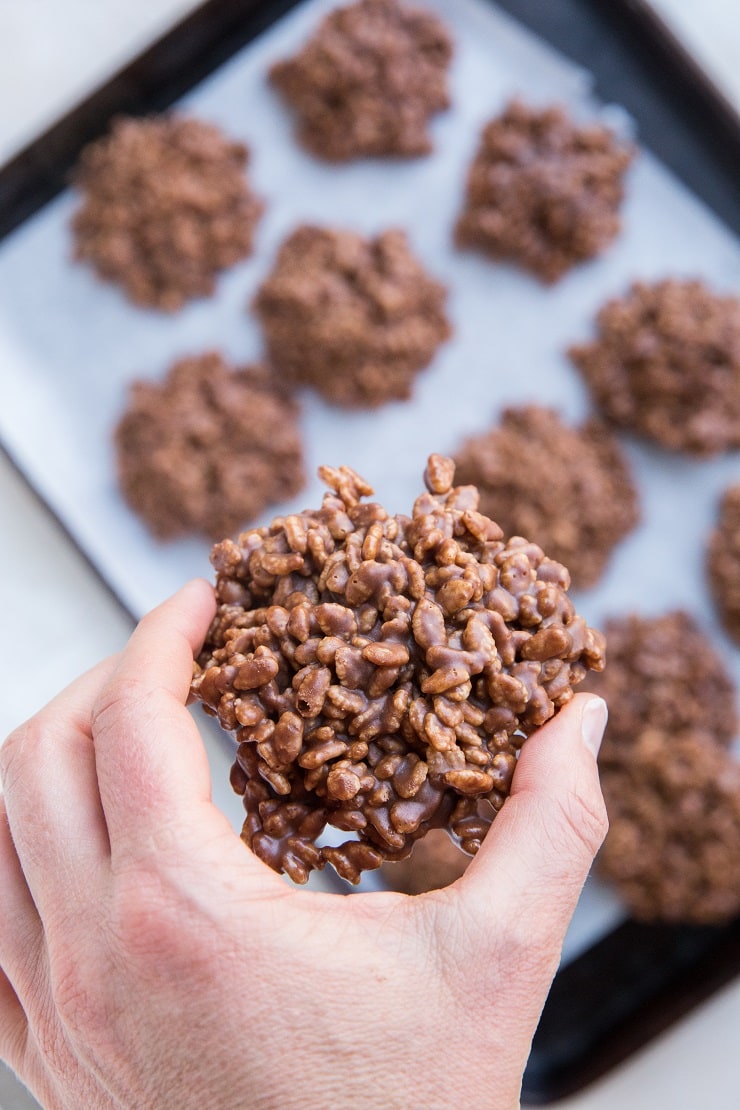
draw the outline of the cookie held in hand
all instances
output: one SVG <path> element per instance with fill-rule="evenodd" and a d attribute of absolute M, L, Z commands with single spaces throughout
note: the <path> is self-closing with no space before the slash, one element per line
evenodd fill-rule
<path fill-rule="evenodd" d="M 427 491 L 418 497 L 409 516 L 390 516 L 379 504 L 364 500 L 373 490 L 349 467 L 320 469 L 329 490 L 320 509 L 284 517 L 213 547 L 218 609 L 196 667 L 191 691 L 239 742 L 231 783 L 244 800 L 247 815 L 242 836 L 260 858 L 300 883 L 329 862 L 347 880 L 357 883 L 362 872 L 408 855 L 415 841 L 433 827 L 447 828 L 465 851 L 473 855 L 508 794 L 521 743 L 568 701 L 588 670 L 604 666 L 604 640 L 575 611 L 568 594 L 569 572 L 521 536 L 505 541 L 498 525 L 478 512 L 478 491 L 472 486 L 453 487 L 453 461 L 433 454 L 425 472 Z M 334 848 L 316 843 L 328 824 L 350 835 Z"/>

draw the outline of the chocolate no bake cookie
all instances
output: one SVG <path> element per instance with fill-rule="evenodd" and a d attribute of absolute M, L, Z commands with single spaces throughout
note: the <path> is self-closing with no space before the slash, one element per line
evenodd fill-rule
<path fill-rule="evenodd" d="M 404 233 L 393 229 L 369 240 L 353 232 L 302 225 L 287 238 L 280 249 L 273 271 L 260 288 L 253 305 L 262 325 L 271 364 L 293 385 L 310 385 L 333 403 L 349 407 L 370 408 L 410 397 L 415 376 L 430 362 L 440 344 L 452 334 L 445 312 L 445 287 L 428 276 L 412 254 Z"/>
<path fill-rule="evenodd" d="M 114 122 L 110 134 L 86 147 L 81 156 L 74 180 L 84 198 L 72 221 L 76 259 L 91 263 L 100 278 L 119 284 L 135 304 L 167 311 L 179 310 L 189 299 L 211 295 L 217 274 L 252 253 L 254 229 L 264 207 L 251 191 L 244 172 L 249 156 L 246 145 L 229 140 L 217 127 L 194 118 L 175 114 L 144 119 L 120 118 Z"/>
<path fill-rule="evenodd" d="M 636 734 L 625 757 L 602 764 L 601 781 L 610 821 L 609 832 L 597 860 L 597 870 L 615 885 L 634 917 L 643 920 L 715 925 L 740 914 L 740 765 L 703 731 L 665 732 L 648 728 Z"/>
<path fill-rule="evenodd" d="M 572 346 L 570 356 L 582 373 L 603 416 L 617 426 L 647 438 L 668 449 L 705 457 L 740 447 L 740 297 L 716 295 L 701 281 L 664 280 L 653 284 L 635 282 L 625 297 L 607 302 L 597 315 L 598 338 L 592 343 Z"/>
<path fill-rule="evenodd" d="M 267 506 L 295 495 L 305 483 L 297 404 L 276 385 L 270 373 L 259 367 L 230 368 L 217 352 L 176 361 L 162 383 L 139 381 L 132 385 L 129 405 L 115 431 L 119 481 L 126 501 L 158 538 L 167 539 L 189 534 L 202 534 L 211 539 L 228 535 L 253 520 Z"/>
<path fill-rule="evenodd" d="M 312 38 L 294 58 L 272 65 L 269 79 L 296 114 L 298 140 L 308 151 L 325 160 L 339 162 L 370 156 L 412 157 L 426 154 L 433 149 L 429 134 L 430 117 L 448 107 L 447 71 L 452 53 L 452 41 L 443 24 L 433 13 L 392 0 L 363 0 L 331 12 L 323 21 Z"/>
<path fill-rule="evenodd" d="M 737 722 L 734 686 L 719 652 L 688 613 L 678 610 L 655 617 L 642 617 L 635 614 L 607 621 L 605 627 L 609 650 L 609 665 L 604 674 L 592 677 L 586 684 L 608 702 L 609 718 L 600 757 L 603 766 L 612 758 L 620 760 L 643 729 L 650 728 L 669 735 L 699 730 L 713 737 L 718 745 L 728 747 L 736 734 Z"/>
<path fill-rule="evenodd" d="M 740 484 L 734 484 L 726 489 L 721 499 L 717 524 L 710 536 L 707 555 L 707 566 L 710 585 L 717 609 L 723 624 L 728 633 L 736 642 L 740 643 Z"/>
<path fill-rule="evenodd" d="M 581 588 L 593 586 L 600 577 L 615 545 L 637 525 L 639 515 L 637 494 L 627 462 L 618 443 L 602 422 L 591 420 L 578 427 L 568 427 L 554 410 L 534 405 L 505 408 L 498 426 L 465 441 L 455 456 L 457 481 L 478 485 L 481 511 L 499 523 L 506 535 L 524 535 L 534 540 L 553 558 L 569 567 L 573 586 Z"/>
<path fill-rule="evenodd" d="M 391 516 L 378 504 L 362 500 L 373 490 L 350 468 L 320 468 L 329 490 L 320 509 L 289 516 L 216 545 L 212 553 L 219 607 L 195 669 L 192 691 L 227 730 L 234 730 L 239 744 L 231 782 L 243 797 L 247 814 L 242 836 L 260 858 L 300 883 L 328 862 L 351 883 L 386 860 L 403 859 L 430 827 L 448 828 L 468 853 L 474 853 L 507 796 L 521 743 L 573 696 L 573 686 L 604 663 L 604 638 L 577 615 L 567 593 L 569 573 L 526 539 L 504 541 L 500 527 L 478 512 L 475 487 L 453 487 L 453 461 L 432 455 L 424 475 L 428 491 L 416 499 L 411 516 Z M 350 835 L 337 848 L 316 844 L 327 823 Z"/>
<path fill-rule="evenodd" d="M 514 100 L 483 129 L 480 145 L 469 172 L 464 207 L 455 227 L 457 245 L 477 249 L 498 260 L 516 263 L 551 284 L 572 267 L 603 252 L 620 231 L 620 208 L 624 191 L 623 179 L 634 154 L 609 128 L 597 124 L 579 125 L 557 106 L 538 109 Z"/>
<path fill-rule="evenodd" d="M 604 675 L 596 676 L 587 684 L 608 701 L 609 719 L 599 757 L 601 780 L 611 828 L 596 863 L 600 874 L 613 883 L 634 916 L 641 919 L 705 924 L 726 919 L 740 911 L 740 767 L 728 751 L 736 730 L 735 690 L 718 652 L 687 612 L 675 611 L 656 618 L 627 617 L 606 622 L 610 663 Z"/>

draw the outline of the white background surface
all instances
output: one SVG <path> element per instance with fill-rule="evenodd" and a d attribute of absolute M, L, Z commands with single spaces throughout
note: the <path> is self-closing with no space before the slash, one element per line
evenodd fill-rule
<path fill-rule="evenodd" d="M 79 671 L 122 644 L 130 624 L 84 562 L 6 463 L 0 458 L 0 509 L 4 532 L 0 552 L 0 600 L 4 632 L 1 662 L 6 680 L 0 705 L 0 736 L 43 703 Z M 59 114 L 120 61 L 137 50 L 170 19 L 193 5 L 187 0 L 128 0 L 127 4 L 84 0 L 0 0 L 0 149 L 0 160 L 44 124 Z M 735 985 L 715 998 L 593 1089 L 560 1106 L 596 1110 L 711 1107 L 720 1110 L 740 1105 L 740 1068 L 735 1047 L 740 1020 L 740 985 Z M 22 1107 L 21 1096 L 10 1089 L 4 1093 L 0 1075 L 0 1106 L 8 1110 Z M 46 647 L 38 659 L 38 642 Z M 731 15 L 736 6 L 724 5 Z M 731 36 L 724 35 L 723 51 Z"/>

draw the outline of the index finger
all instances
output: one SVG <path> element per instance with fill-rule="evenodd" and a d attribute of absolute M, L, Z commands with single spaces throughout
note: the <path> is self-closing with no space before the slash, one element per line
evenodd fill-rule
<path fill-rule="evenodd" d="M 193 580 L 141 620 L 123 651 L 117 668 L 101 692 L 93 712 L 92 729 L 100 794 L 110 837 L 112 855 L 135 836 L 141 839 L 192 813 L 193 807 L 210 801 L 210 777 L 207 758 L 198 729 L 185 706 L 192 676 L 193 658 L 201 646 L 216 609 L 213 589 L 203 580 Z"/>

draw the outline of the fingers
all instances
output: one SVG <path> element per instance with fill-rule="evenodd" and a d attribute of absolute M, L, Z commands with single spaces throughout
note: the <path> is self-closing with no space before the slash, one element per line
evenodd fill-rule
<path fill-rule="evenodd" d="M 28 1038 L 28 1024 L 25 1013 L 9 980 L 0 969 L 0 1058 L 8 1064 L 13 1071 L 23 1076 Z"/>
<path fill-rule="evenodd" d="M 76 681 L 39 713 L 10 736 L 0 750 L 0 765 L 7 818 L 22 872 L 36 907 L 44 920 L 48 914 L 63 913 L 79 899 L 90 900 L 98 890 L 91 883 L 107 866 L 109 858 L 108 836 L 99 795 L 90 730 L 92 706 L 115 665 L 115 660 L 106 660 Z M 9 867 L 7 850 L 3 861 Z"/>
<path fill-rule="evenodd" d="M 194 809 L 210 802 L 210 778 L 207 759 L 198 730 L 185 705 L 192 676 L 193 656 L 200 648 L 215 611 L 214 590 L 203 580 L 194 580 L 144 618 L 134 632 L 113 675 L 100 694 L 93 715 L 93 733 L 99 786 L 114 855 L 128 851 L 140 852 L 148 842 L 152 848 L 165 829 L 190 825 Z"/>
<path fill-rule="evenodd" d="M 0 967 L 16 994 L 24 996 L 29 989 L 34 989 L 43 950 L 43 930 L 37 909 L 29 891 L 18 857 L 9 826 L 4 799 L 0 794 L 0 908 Z"/>
<path fill-rule="evenodd" d="M 484 935 L 492 919 L 506 925 L 512 933 L 523 930 L 532 946 L 548 946 L 557 958 L 581 890 L 596 853 L 606 833 L 607 819 L 599 784 L 596 757 L 606 721 L 606 705 L 600 697 L 579 694 L 560 713 L 525 742 L 514 777 L 511 796 L 506 802 L 459 887 L 468 920 L 478 923 Z"/>
<path fill-rule="evenodd" d="M 48 970 L 42 925 L 24 877 L 10 832 L 3 796 L 0 794 L 0 1058 L 26 1081 L 30 1080 L 35 1061 L 35 1054 L 29 1029 L 29 1018 L 37 1017 L 48 1001 Z"/>

